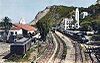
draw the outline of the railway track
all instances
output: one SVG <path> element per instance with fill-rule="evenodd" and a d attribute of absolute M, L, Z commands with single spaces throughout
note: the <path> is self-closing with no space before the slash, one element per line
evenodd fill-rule
<path fill-rule="evenodd" d="M 75 43 L 75 63 L 83 63 L 83 59 L 82 54 L 81 52 L 79 43 Z"/>
<path fill-rule="evenodd" d="M 64 41 L 58 36 L 54 33 L 54 35 L 56 39 L 58 44 L 58 48 L 54 57 L 53 63 L 61 63 L 63 59 L 65 59 L 67 53 L 66 48 L 68 46 L 66 46 Z"/>
<path fill-rule="evenodd" d="M 71 41 L 74 47 L 75 51 L 75 63 L 84 63 L 81 50 L 80 48 L 80 44 L 76 41 L 75 41 L 70 38 L 69 38 Z"/>
<path fill-rule="evenodd" d="M 75 59 L 74 58 L 75 62 L 76 63 L 83 63 L 84 62 L 83 59 L 82 53 L 80 48 L 80 44 L 76 41 L 77 40 L 70 36 L 67 37 L 71 37 L 68 39 L 70 39 L 74 47 L 75 51 L 75 57 L 74 55 Z M 75 41 L 74 42 L 74 40 L 75 40 Z"/>
<path fill-rule="evenodd" d="M 37 61 L 37 63 L 47 63 L 49 59 L 52 55 L 54 51 L 54 46 L 55 45 L 51 44 L 49 45 L 48 46 L 48 47 L 44 53 L 41 57 L 41 59 L 40 57 Z"/>
<path fill-rule="evenodd" d="M 58 45 L 57 50 L 55 52 L 57 53 L 55 53 L 53 58 L 52 59 L 49 63 L 61 63 L 62 61 L 66 56 L 67 50 L 66 52 L 66 47 L 67 47 L 64 41 L 58 36 L 54 33 L 53 33 Z M 48 63 L 48 62 L 53 54 L 54 53 L 55 45 L 53 42 L 50 42 L 47 47 L 47 48 L 43 54 L 41 56 L 36 62 L 39 63 Z"/>
<path fill-rule="evenodd" d="M 87 51 L 85 52 L 89 52 L 87 54 L 89 55 L 91 62 L 92 63 L 100 63 L 100 57 L 99 48 L 90 47 L 85 49 L 87 49 Z"/>
<path fill-rule="evenodd" d="M 49 42 L 45 51 L 41 56 L 36 62 L 39 63 L 48 63 L 48 61 L 53 54 L 54 53 L 55 45 L 53 42 Z M 49 39 L 49 41 L 50 41 L 50 40 Z"/>

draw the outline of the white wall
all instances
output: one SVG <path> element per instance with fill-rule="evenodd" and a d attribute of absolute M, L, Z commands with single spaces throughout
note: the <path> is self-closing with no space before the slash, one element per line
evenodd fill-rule
<path fill-rule="evenodd" d="M 65 31 L 67 29 L 71 29 L 75 26 L 73 25 L 71 25 L 72 27 L 71 28 L 69 27 L 71 23 L 73 22 L 73 19 L 71 18 L 65 18 L 64 21 L 64 25 Z"/>
<path fill-rule="evenodd" d="M 22 34 L 22 29 L 18 30 L 10 30 L 11 33 L 12 31 L 15 35 L 15 32 L 17 32 L 17 34 Z"/>
<path fill-rule="evenodd" d="M 34 33 L 34 31 L 28 31 L 28 33 Z"/>

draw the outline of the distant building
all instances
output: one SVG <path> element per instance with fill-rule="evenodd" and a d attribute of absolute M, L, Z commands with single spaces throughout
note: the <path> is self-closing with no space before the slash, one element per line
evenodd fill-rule
<path fill-rule="evenodd" d="M 25 19 L 23 18 L 21 18 L 19 22 L 19 24 L 26 24 Z"/>
<path fill-rule="evenodd" d="M 65 30 L 68 29 L 73 29 L 74 27 L 73 23 L 72 25 L 73 19 L 71 18 L 66 18 L 64 19 L 65 27 L 64 26 Z"/>
<path fill-rule="evenodd" d="M 22 34 L 22 29 L 19 27 L 15 26 L 15 24 L 13 24 L 13 25 L 9 31 L 14 33 L 15 35 L 15 33 L 20 34 Z"/>
<path fill-rule="evenodd" d="M 100 0 L 97 0 L 96 3 L 96 4 L 100 4 Z"/>
<path fill-rule="evenodd" d="M 64 21 L 64 27 L 65 31 L 67 29 L 79 29 L 80 25 L 79 24 L 79 9 L 77 7 L 75 13 L 75 18 L 74 19 L 72 18 L 65 18 Z"/>
<path fill-rule="evenodd" d="M 87 13 L 89 12 L 83 12 L 80 14 L 80 18 L 83 19 L 90 14 Z"/>
<path fill-rule="evenodd" d="M 15 35 L 15 33 L 19 34 L 23 34 L 23 30 L 29 32 L 27 33 L 31 32 L 29 33 L 34 33 L 36 30 L 34 27 L 27 24 L 13 24 L 13 26 L 10 31 L 11 33 L 12 31 Z"/>
<path fill-rule="evenodd" d="M 13 24 L 13 25 L 9 31 L 9 35 L 12 31 L 15 36 L 15 34 L 20 35 L 27 36 L 29 32 L 30 33 L 35 33 L 36 29 L 36 28 L 30 25 L 26 24 L 25 20 L 23 19 L 22 18 L 19 22 L 19 24 Z"/>

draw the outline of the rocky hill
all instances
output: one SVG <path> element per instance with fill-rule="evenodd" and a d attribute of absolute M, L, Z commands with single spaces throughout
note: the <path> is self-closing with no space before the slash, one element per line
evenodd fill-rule
<path fill-rule="evenodd" d="M 62 20 L 63 17 L 69 17 L 69 13 L 73 11 L 74 7 L 70 7 L 59 5 L 61 6 L 59 6 L 53 5 L 55 6 L 46 7 L 45 10 L 41 11 L 37 14 L 35 18 L 31 23 L 31 25 L 33 25 L 37 23 L 39 21 L 44 21 L 42 20 L 55 22 L 57 23 Z"/>
<path fill-rule="evenodd" d="M 43 17 L 49 12 L 50 8 L 51 7 L 47 7 L 42 11 L 38 12 L 38 13 L 35 18 L 36 19 L 32 20 L 32 23 L 31 21 L 30 25 L 34 25 Z"/>
<path fill-rule="evenodd" d="M 73 7 L 69 7 L 60 5 L 58 6 L 54 5 L 49 7 L 48 7 L 43 11 L 38 13 L 36 17 L 32 22 L 31 24 L 35 22 L 38 29 L 39 30 L 42 37 L 45 38 L 45 37 L 49 31 L 52 27 L 53 26 L 54 26 L 61 22 L 63 18 L 70 17 L 71 11 L 72 13 L 75 8 Z"/>
<path fill-rule="evenodd" d="M 38 13 L 35 18 L 32 22 L 31 24 L 36 24 L 38 28 L 44 28 L 44 30 L 48 30 L 53 26 L 57 25 L 58 24 L 62 21 L 62 19 L 67 17 L 67 18 L 71 16 L 72 16 L 74 11 L 72 11 L 76 9 L 76 7 L 71 7 L 59 5 L 59 6 L 54 5 L 49 7 L 48 7 L 44 10 Z M 80 13 L 84 11 L 88 12 L 89 13 L 89 17 L 88 15 L 85 19 L 80 20 L 80 24 L 83 30 L 88 30 L 93 29 L 97 30 L 98 29 L 99 31 L 100 27 L 100 4 L 96 4 L 94 5 L 89 6 L 91 7 L 85 8 L 78 8 L 80 9 Z M 94 26 L 95 25 L 97 26 Z"/>

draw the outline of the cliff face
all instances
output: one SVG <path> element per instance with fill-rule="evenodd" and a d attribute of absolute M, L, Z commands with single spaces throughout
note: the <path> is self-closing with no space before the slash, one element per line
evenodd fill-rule
<path fill-rule="evenodd" d="M 50 11 L 50 7 L 46 7 L 43 11 L 38 12 L 38 13 L 35 18 L 36 19 L 32 20 L 33 21 L 29 24 L 34 25 L 42 18 Z"/>

